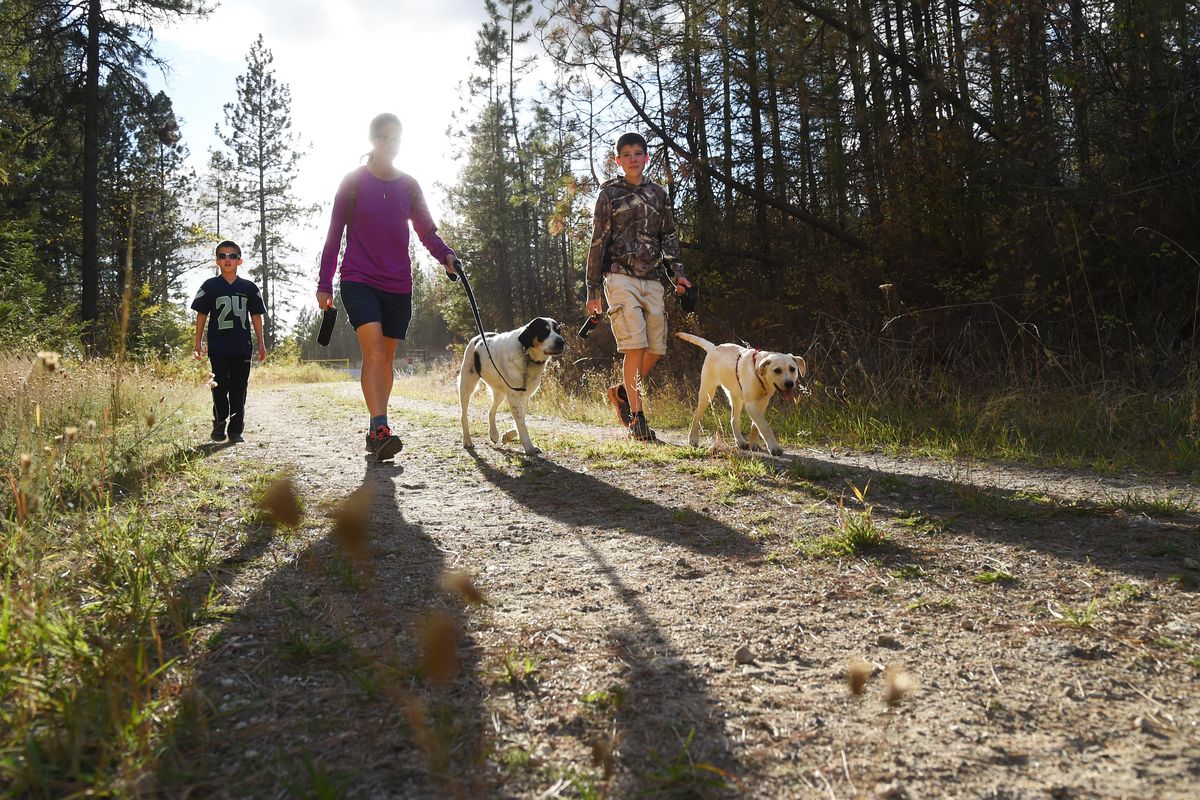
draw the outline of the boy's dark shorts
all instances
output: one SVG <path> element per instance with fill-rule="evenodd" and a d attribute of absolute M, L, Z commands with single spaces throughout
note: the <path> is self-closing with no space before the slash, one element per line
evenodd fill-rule
<path fill-rule="evenodd" d="M 395 339 L 404 339 L 412 316 L 412 293 L 401 294 L 383 291 L 364 283 L 348 281 L 341 281 L 340 288 L 342 302 L 352 327 L 356 330 L 362 325 L 374 322 L 380 322 L 383 336 Z"/>

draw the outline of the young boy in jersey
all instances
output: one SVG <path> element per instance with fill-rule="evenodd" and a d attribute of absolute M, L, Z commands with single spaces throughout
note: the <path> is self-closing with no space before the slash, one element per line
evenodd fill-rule
<path fill-rule="evenodd" d="M 202 337 L 207 323 L 207 350 L 214 377 L 212 440 L 219 441 L 241 442 L 244 428 L 244 409 L 251 363 L 252 347 L 250 328 L 252 323 L 257 344 L 258 361 L 262 362 L 266 356 L 262 322 L 265 309 L 258 287 L 252 282 L 236 275 L 242 261 L 240 247 L 232 241 L 223 241 L 216 248 L 216 264 L 221 273 L 203 283 L 191 305 L 196 314 L 194 357 L 200 361 L 204 352 Z"/>
<path fill-rule="evenodd" d="M 672 271 L 677 293 L 683 294 L 691 284 L 679 262 L 679 244 L 667 191 L 643 175 L 648 160 L 646 140 L 637 133 L 624 133 L 616 143 L 616 159 L 624 175 L 603 183 L 596 205 L 593 236 L 587 262 L 587 313 L 593 316 L 602 312 L 601 287 L 608 304 L 610 321 L 619 352 L 624 354 L 622 383 L 609 387 L 608 396 L 632 439 L 651 442 L 655 438 L 645 419 L 639 383 L 666 351 L 667 331 L 663 288 L 659 280 L 659 263 L 665 263 Z"/>

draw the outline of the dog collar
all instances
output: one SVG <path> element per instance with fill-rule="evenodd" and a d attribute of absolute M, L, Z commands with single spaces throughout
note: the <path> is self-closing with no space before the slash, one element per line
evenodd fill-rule
<path fill-rule="evenodd" d="M 756 360 L 757 354 L 762 351 L 756 349 L 743 350 L 735 361 L 735 376 L 739 384 L 739 388 L 744 393 L 744 387 L 741 386 L 740 377 L 740 372 L 738 368 L 740 364 L 740 360 L 748 351 L 751 357 L 752 369 L 757 380 L 762 388 L 766 390 L 766 385 L 758 375 L 757 371 Z"/>
<path fill-rule="evenodd" d="M 537 365 L 543 365 L 547 360 L 538 361 L 533 359 L 527 355 L 527 362 Z"/>

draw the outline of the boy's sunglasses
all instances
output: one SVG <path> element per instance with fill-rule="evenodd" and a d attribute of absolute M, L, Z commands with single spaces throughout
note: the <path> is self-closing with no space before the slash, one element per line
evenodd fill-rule
<path fill-rule="evenodd" d="M 216 256 L 217 260 L 237 260 L 241 259 L 241 253 L 218 253 Z"/>

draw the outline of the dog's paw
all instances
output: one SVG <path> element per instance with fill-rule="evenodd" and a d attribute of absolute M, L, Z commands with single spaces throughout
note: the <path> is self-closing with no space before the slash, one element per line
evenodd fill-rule
<path fill-rule="evenodd" d="M 751 449 L 749 442 L 744 441 L 740 441 L 736 443 L 740 449 L 747 450 Z"/>
<path fill-rule="evenodd" d="M 514 429 L 505 432 L 501 438 L 503 443 L 509 443 L 515 441 L 518 437 L 518 432 Z"/>
<path fill-rule="evenodd" d="M 689 437 L 689 445 L 692 447 L 699 447 L 699 436 L 695 437 Z"/>
<path fill-rule="evenodd" d="M 784 451 L 782 447 L 771 448 L 769 452 L 772 456 L 781 457 L 784 455 Z"/>
<path fill-rule="evenodd" d="M 542 452 L 540 448 L 534 446 L 529 448 L 525 448 L 524 451 L 528 456 L 534 456 L 538 455 Z"/>
<path fill-rule="evenodd" d="M 474 449 L 473 441 L 470 439 L 463 439 L 462 445 L 465 449 L 470 450 Z"/>

